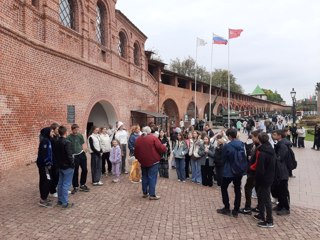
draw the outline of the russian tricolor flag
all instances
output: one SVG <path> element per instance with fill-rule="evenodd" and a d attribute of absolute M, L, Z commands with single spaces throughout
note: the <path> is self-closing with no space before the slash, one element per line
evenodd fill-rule
<path fill-rule="evenodd" d="M 213 43 L 214 44 L 222 44 L 226 45 L 228 42 L 227 40 L 222 37 L 215 34 L 213 34 L 213 39 L 212 37 Z"/>

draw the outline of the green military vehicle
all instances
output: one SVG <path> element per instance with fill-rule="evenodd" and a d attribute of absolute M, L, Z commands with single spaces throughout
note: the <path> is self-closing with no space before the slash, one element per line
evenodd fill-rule
<path fill-rule="evenodd" d="M 216 115 L 213 117 L 213 121 L 212 124 L 218 126 L 223 126 L 224 128 L 228 128 L 228 112 L 224 110 L 222 111 L 222 115 Z M 242 122 L 245 120 L 239 116 L 239 112 L 237 111 L 231 110 L 230 113 L 230 127 L 234 126 L 235 127 L 238 120 L 239 120 Z"/>

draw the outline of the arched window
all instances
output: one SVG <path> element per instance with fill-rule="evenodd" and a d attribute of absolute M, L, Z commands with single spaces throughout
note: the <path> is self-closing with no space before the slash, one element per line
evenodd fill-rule
<path fill-rule="evenodd" d="M 106 9 L 104 5 L 100 2 L 98 2 L 96 9 L 96 15 L 97 13 L 96 20 L 96 32 L 97 40 L 100 44 L 105 45 L 105 29 L 106 23 L 105 25 L 106 19 Z"/>
<path fill-rule="evenodd" d="M 119 56 L 122 56 L 120 57 L 126 58 L 127 56 L 127 51 L 126 53 L 127 49 L 126 47 L 127 45 L 127 39 L 125 34 L 123 33 L 125 32 L 120 32 L 119 35 L 119 42 L 118 46 Z"/>
<path fill-rule="evenodd" d="M 75 30 L 75 5 L 73 0 L 60 0 L 60 20 L 64 26 L 68 27 Z"/>
<path fill-rule="evenodd" d="M 141 57 L 139 44 L 137 42 L 135 43 L 134 44 L 134 53 L 133 51 L 134 57 L 133 55 L 134 59 L 134 64 L 138 66 L 140 65 L 140 57 Z"/>

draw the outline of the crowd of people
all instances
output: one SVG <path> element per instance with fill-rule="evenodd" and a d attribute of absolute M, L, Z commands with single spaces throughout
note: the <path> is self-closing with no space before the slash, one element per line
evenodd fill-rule
<path fill-rule="evenodd" d="M 129 134 L 122 122 L 116 122 L 116 129 L 101 127 L 93 127 L 87 140 L 87 149 L 83 148 L 85 143 L 83 135 L 79 133 L 79 127 L 76 123 L 71 126 L 71 132 L 68 136 L 66 128 L 55 123 L 48 127 L 41 130 L 37 163 L 39 174 L 40 205 L 46 207 L 52 206 L 52 201 L 48 199 L 49 193 L 58 197 L 57 204 L 63 208 L 69 208 L 74 205 L 68 201 L 68 192 L 72 184 L 72 195 L 79 191 L 86 192 L 90 191 L 86 184 L 87 180 L 87 160 L 86 151 L 88 150 L 91 156 L 91 164 L 92 186 L 102 186 L 101 175 L 112 176 L 114 184 L 119 182 L 121 173 L 126 174 L 128 166 L 126 166 L 127 146 L 129 150 L 129 156 L 139 161 L 141 168 L 141 177 L 143 197 L 152 200 L 157 200 L 161 198 L 156 193 L 157 176 L 169 178 L 169 165 L 170 159 L 174 164 L 178 181 L 184 183 L 189 178 L 191 182 L 211 187 L 215 184 L 220 188 L 224 207 L 216 211 L 221 214 L 237 217 L 238 213 L 249 214 L 256 212 L 254 218 L 260 221 L 257 226 L 264 227 L 273 227 L 271 196 L 278 202 L 274 210 L 281 216 L 290 214 L 288 180 L 294 168 L 288 164 L 288 157 L 292 151 L 291 147 L 296 145 L 304 147 L 304 145 L 295 140 L 295 133 L 299 137 L 299 128 L 294 125 L 289 127 L 277 127 L 271 126 L 271 122 L 267 120 L 262 124 L 250 129 L 243 125 L 214 133 L 207 123 L 200 132 L 191 127 L 186 129 L 175 128 L 171 136 L 171 145 L 164 130 L 158 128 L 152 124 L 141 129 L 138 125 L 133 126 Z M 246 174 L 245 194 L 246 200 L 244 208 L 240 208 L 241 202 L 241 179 Z M 235 195 L 234 207 L 231 211 L 229 201 L 228 190 L 229 184 L 233 183 Z M 242 127 L 250 131 L 247 142 L 242 142 L 239 138 Z M 251 199 L 253 188 L 257 193 L 259 206 L 252 208 Z M 79 185 L 79 166 L 81 170 L 80 183 Z M 292 136 L 292 143 L 287 136 Z"/>

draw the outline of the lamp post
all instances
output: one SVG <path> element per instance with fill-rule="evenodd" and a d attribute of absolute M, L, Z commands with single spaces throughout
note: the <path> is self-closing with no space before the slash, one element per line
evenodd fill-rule
<path fill-rule="evenodd" d="M 293 125 L 296 121 L 296 96 L 295 98 L 296 94 L 296 92 L 293 87 L 292 90 L 290 93 L 292 100 L 292 104 L 293 102 L 292 107 L 292 111 Z"/>

